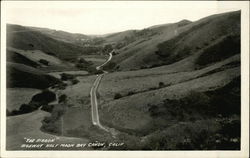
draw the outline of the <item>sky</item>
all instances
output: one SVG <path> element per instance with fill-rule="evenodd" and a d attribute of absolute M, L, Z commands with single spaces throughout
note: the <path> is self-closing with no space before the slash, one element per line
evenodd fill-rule
<path fill-rule="evenodd" d="M 3 3 L 5 10 L 6 23 L 17 24 L 28 26 L 43 27 L 52 29 L 61 30 L 73 33 L 80 33 L 90 35 L 104 34 L 123 31 L 131 29 L 141 29 L 155 25 L 161 24 L 178 22 L 184 19 L 194 21 L 210 15 L 215 14 L 232 11 L 239 10 L 238 6 L 232 2 L 210 1 L 205 2 L 199 1 L 192 2 L 190 1 L 182 1 L 180 2 L 172 1 L 127 1 L 73 1 L 69 2 L 65 1 L 10 1 Z"/>

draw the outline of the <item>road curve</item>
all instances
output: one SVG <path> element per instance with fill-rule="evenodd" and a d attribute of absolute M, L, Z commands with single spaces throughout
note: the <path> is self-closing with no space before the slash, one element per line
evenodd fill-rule
<path fill-rule="evenodd" d="M 92 85 L 90 93 L 91 101 L 91 109 L 92 121 L 93 125 L 97 126 L 102 129 L 108 132 L 109 132 L 109 130 L 103 126 L 101 124 L 99 120 L 98 106 L 98 102 L 97 98 L 96 93 L 97 90 L 101 80 L 105 73 L 109 73 L 107 72 L 102 70 L 104 72 L 101 74 L 97 75 L 97 76 L 96 80 L 95 80 L 93 85 Z M 97 70 L 101 70 L 101 67 L 102 67 L 108 63 L 112 58 L 112 53 L 113 52 L 109 53 L 109 57 L 106 62 L 105 62 L 101 65 L 96 67 Z"/>

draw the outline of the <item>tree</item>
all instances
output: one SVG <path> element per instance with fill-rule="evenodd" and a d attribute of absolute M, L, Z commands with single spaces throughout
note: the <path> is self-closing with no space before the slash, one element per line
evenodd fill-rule
<path fill-rule="evenodd" d="M 37 94 L 32 97 L 31 102 L 41 103 L 42 104 L 46 104 L 55 100 L 56 98 L 56 97 L 55 93 L 48 90 L 45 90 L 41 92 L 42 93 Z"/>
<path fill-rule="evenodd" d="M 49 62 L 48 61 L 44 59 L 41 59 L 38 61 L 44 65 L 48 66 L 49 64 Z"/>
<path fill-rule="evenodd" d="M 108 53 L 113 50 L 113 48 L 111 44 L 108 44 L 104 46 L 103 51 L 104 53 Z"/>
<path fill-rule="evenodd" d="M 66 81 L 66 80 L 70 80 L 74 79 L 74 75 L 63 73 L 61 75 L 61 80 Z"/>
<path fill-rule="evenodd" d="M 67 96 L 64 94 L 60 96 L 59 99 L 59 103 L 64 102 L 68 101 L 67 100 Z"/>
<path fill-rule="evenodd" d="M 163 88 L 165 85 L 163 82 L 159 82 L 159 88 Z"/>
<path fill-rule="evenodd" d="M 116 93 L 114 97 L 114 99 L 118 99 L 122 97 L 123 96 L 119 93 Z"/>
<path fill-rule="evenodd" d="M 74 85 L 78 83 L 80 81 L 76 79 L 72 79 L 74 80 L 71 80 L 72 84 Z"/>

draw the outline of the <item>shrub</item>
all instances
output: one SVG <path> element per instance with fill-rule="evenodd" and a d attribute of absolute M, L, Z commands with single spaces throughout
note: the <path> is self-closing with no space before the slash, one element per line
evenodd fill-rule
<path fill-rule="evenodd" d="M 219 114 L 223 116 L 227 117 L 231 115 L 240 115 L 241 111 L 241 79 L 242 78 L 238 77 L 234 79 L 230 82 L 230 83 L 223 87 L 215 90 L 216 91 L 207 92 L 207 95 L 209 95 L 211 99 L 211 103 L 214 108 L 214 112 L 215 114 Z"/>
<path fill-rule="evenodd" d="M 19 111 L 21 114 L 26 113 L 27 113 L 37 110 L 40 106 L 40 104 L 32 102 L 33 103 L 26 104 L 22 104 L 19 109 Z"/>
<path fill-rule="evenodd" d="M 54 107 L 54 105 L 50 105 L 46 104 L 42 106 L 41 110 L 43 110 L 47 112 L 50 112 L 51 113 Z"/>
<path fill-rule="evenodd" d="M 6 116 L 11 116 L 11 112 L 7 109 L 6 110 Z"/>
<path fill-rule="evenodd" d="M 236 35 L 232 35 L 225 37 L 222 41 L 212 46 L 205 49 L 195 63 L 200 66 L 205 66 L 211 63 L 221 61 L 221 60 L 229 57 L 234 55 L 238 53 L 240 53 L 240 37 Z"/>
<path fill-rule="evenodd" d="M 47 52 L 48 55 L 56 56 L 57 55 L 51 52 Z"/>
<path fill-rule="evenodd" d="M 205 42 L 204 45 L 207 46 L 210 44 L 207 42 Z"/>
<path fill-rule="evenodd" d="M 60 119 L 62 116 L 66 111 L 65 107 L 63 106 L 65 105 L 60 104 L 56 106 L 53 109 L 50 117 L 45 117 L 43 121 L 42 120 L 42 125 L 41 129 L 47 132 L 49 132 L 57 134 L 61 134 L 61 123 Z"/>
<path fill-rule="evenodd" d="M 148 108 L 149 106 L 148 111 L 150 112 L 150 116 L 152 116 L 153 117 L 158 115 L 159 113 L 159 107 L 155 105 L 148 104 Z"/>
<path fill-rule="evenodd" d="M 193 120 L 198 117 L 205 117 L 212 114 L 213 109 L 212 108 L 210 105 L 210 97 L 203 93 L 192 91 L 187 95 L 187 96 L 178 100 L 168 100 L 168 99 L 164 101 L 164 105 L 166 109 L 172 116 L 176 116 L 177 120 L 181 121 L 191 116 L 193 117 L 192 120 Z"/>
<path fill-rule="evenodd" d="M 37 94 L 32 97 L 31 102 L 35 102 L 43 104 L 46 104 L 55 100 L 56 99 L 56 95 L 55 93 L 48 90 L 45 90 L 41 92 L 42 93 Z"/>
<path fill-rule="evenodd" d="M 196 50 L 198 50 L 202 48 L 200 46 L 196 46 Z"/>
<path fill-rule="evenodd" d="M 63 73 L 59 75 L 61 75 L 61 80 L 65 81 L 69 80 L 74 79 L 74 75 Z"/>
<path fill-rule="evenodd" d="M 38 61 L 44 65 L 48 66 L 49 64 L 49 62 L 48 61 L 44 59 L 41 59 Z"/>
<path fill-rule="evenodd" d="M 80 80 L 75 79 L 71 80 L 72 84 L 74 85 L 80 82 L 78 81 Z"/>
<path fill-rule="evenodd" d="M 34 46 L 34 45 L 30 43 L 27 45 L 31 48 L 35 47 Z"/>
<path fill-rule="evenodd" d="M 68 101 L 67 100 L 67 96 L 64 94 L 59 97 L 59 101 L 58 102 L 60 103 Z"/>
<path fill-rule="evenodd" d="M 129 91 L 127 95 L 129 96 L 135 94 L 135 92 L 131 91 Z"/>
<path fill-rule="evenodd" d="M 105 65 L 104 65 L 103 69 L 106 70 L 111 70 L 116 67 L 117 64 L 114 62 L 110 61 L 110 62 Z"/>
<path fill-rule="evenodd" d="M 90 61 L 87 61 L 83 58 L 79 58 L 76 64 L 75 65 L 77 68 L 82 69 L 87 69 L 90 65 L 94 64 Z"/>
<path fill-rule="evenodd" d="M 87 71 L 91 74 L 101 74 L 103 72 L 100 70 L 96 70 L 96 68 L 92 66 L 91 66 L 87 68 Z"/>
<path fill-rule="evenodd" d="M 13 110 L 10 114 L 10 116 L 18 115 L 22 113 L 19 112 L 19 110 Z"/>
<path fill-rule="evenodd" d="M 8 112 L 7 115 L 8 116 L 20 115 L 23 114 L 35 111 L 36 110 L 42 105 L 36 102 L 31 102 L 28 104 L 22 104 L 18 110 L 13 110 L 12 112 Z"/>
<path fill-rule="evenodd" d="M 159 88 L 163 88 L 165 85 L 163 82 L 159 82 Z"/>
<path fill-rule="evenodd" d="M 118 99 L 122 97 L 123 96 L 119 93 L 116 93 L 114 97 L 114 99 Z"/>
<path fill-rule="evenodd" d="M 67 84 L 65 83 L 61 83 L 56 86 L 56 87 L 61 90 L 67 89 L 66 88 Z"/>
<path fill-rule="evenodd" d="M 111 44 L 108 44 L 104 46 L 103 51 L 105 53 L 110 53 L 108 52 L 112 51 L 113 48 Z"/>

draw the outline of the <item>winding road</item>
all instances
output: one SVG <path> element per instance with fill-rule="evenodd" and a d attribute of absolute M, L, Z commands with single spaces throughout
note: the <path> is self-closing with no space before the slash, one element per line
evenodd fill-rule
<path fill-rule="evenodd" d="M 105 71 L 102 70 L 104 72 L 101 74 L 97 75 L 97 77 L 92 87 L 90 92 L 91 102 L 91 107 L 92 121 L 93 125 L 97 126 L 102 129 L 108 132 L 110 132 L 109 129 L 101 125 L 101 124 L 99 120 L 98 106 L 98 102 L 96 92 L 100 83 L 101 80 L 103 76 L 107 73 L 109 72 Z M 101 70 L 102 67 L 108 63 L 112 58 L 112 54 L 113 50 L 110 54 L 109 52 L 109 57 L 106 62 L 105 62 L 101 65 L 96 67 L 97 70 Z"/>

